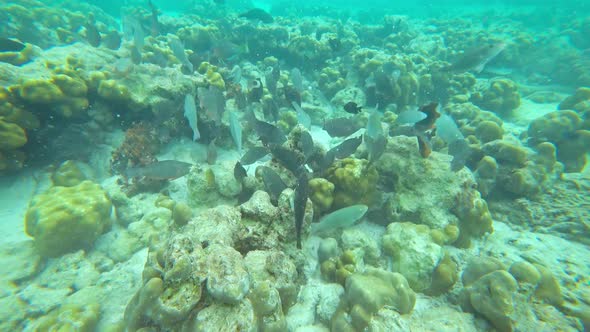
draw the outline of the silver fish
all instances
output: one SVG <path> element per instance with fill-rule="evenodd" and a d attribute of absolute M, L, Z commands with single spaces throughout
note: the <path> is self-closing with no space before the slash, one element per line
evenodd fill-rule
<path fill-rule="evenodd" d="M 497 56 L 506 47 L 505 43 L 500 42 L 498 43 L 491 43 L 470 49 L 466 51 L 453 62 L 449 68 L 452 71 L 459 72 L 474 71 L 478 73 L 482 71 L 487 63 Z"/>
<path fill-rule="evenodd" d="M 193 141 L 200 139 L 200 133 L 198 129 L 197 122 L 197 111 L 193 95 L 187 94 L 184 101 L 184 116 L 188 119 L 189 125 L 193 132 Z"/>
<path fill-rule="evenodd" d="M 291 80 L 296 90 L 300 93 L 302 93 L 304 89 L 303 84 L 303 80 L 302 75 L 299 69 L 297 68 L 293 68 L 291 72 Z"/>
<path fill-rule="evenodd" d="M 296 233 L 297 248 L 300 249 L 302 248 L 301 241 L 301 236 L 303 223 L 305 215 L 306 207 L 309 194 L 308 176 L 307 172 L 302 172 L 298 178 L 297 186 L 294 193 L 293 206 L 295 223 Z"/>
<path fill-rule="evenodd" d="M 301 107 L 301 106 L 294 101 L 292 101 L 292 105 L 295 110 L 296 109 L 298 122 L 302 125 L 307 129 L 311 129 L 311 118 Z"/>
<path fill-rule="evenodd" d="M 144 177 L 157 180 L 163 180 L 180 178 L 188 173 L 193 165 L 189 163 L 182 162 L 174 160 L 166 160 L 162 161 L 158 161 L 145 166 L 128 168 L 125 175 L 129 178 L 138 177 Z"/>

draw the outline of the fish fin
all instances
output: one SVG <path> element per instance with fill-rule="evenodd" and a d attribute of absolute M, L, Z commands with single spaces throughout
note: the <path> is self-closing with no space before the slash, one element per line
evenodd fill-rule
<path fill-rule="evenodd" d="M 417 135 L 419 150 L 420 153 L 423 158 L 426 158 L 431 154 L 432 150 L 430 143 L 423 135 Z"/>
<path fill-rule="evenodd" d="M 485 62 L 484 64 L 483 62 L 479 64 L 475 67 L 472 69 L 477 73 L 478 73 L 482 72 L 485 66 Z"/>

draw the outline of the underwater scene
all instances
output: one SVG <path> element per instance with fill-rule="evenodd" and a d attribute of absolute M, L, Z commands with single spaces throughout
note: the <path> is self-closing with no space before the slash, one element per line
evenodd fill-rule
<path fill-rule="evenodd" d="M 586 1 L 440 1 L 394 2 L 250 0 L 94 0 L 2 0 L 0 12 L 0 331 L 156 331 L 355 332 L 590 331 L 590 4 Z"/>

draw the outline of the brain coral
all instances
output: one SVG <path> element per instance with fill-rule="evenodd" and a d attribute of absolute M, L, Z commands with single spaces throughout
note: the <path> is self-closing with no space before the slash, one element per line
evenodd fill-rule
<path fill-rule="evenodd" d="M 67 252 L 82 248 L 87 247 L 110 226 L 111 201 L 99 185 L 90 181 L 84 181 L 79 184 L 71 187 L 53 186 L 44 193 L 34 197 L 27 211 L 25 218 L 25 232 L 34 238 L 35 244 L 41 255 L 51 257 L 58 256 Z"/>

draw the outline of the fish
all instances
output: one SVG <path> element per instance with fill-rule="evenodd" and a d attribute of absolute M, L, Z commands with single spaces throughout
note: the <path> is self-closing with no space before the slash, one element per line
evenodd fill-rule
<path fill-rule="evenodd" d="M 319 222 L 312 224 L 311 229 L 312 234 L 318 234 L 329 230 L 333 230 L 337 229 L 351 226 L 365 215 L 368 210 L 368 206 L 360 204 L 362 205 L 354 205 L 339 209 L 321 218 Z"/>
<path fill-rule="evenodd" d="M 210 50 L 212 56 L 216 59 L 222 61 L 233 61 L 241 55 L 249 52 L 247 43 L 242 46 L 236 44 L 228 40 L 222 39 L 214 42 Z"/>
<path fill-rule="evenodd" d="M 304 89 L 303 86 L 303 80 L 301 72 L 298 68 L 293 68 L 291 71 L 290 77 L 294 87 L 299 93 L 302 93 Z"/>
<path fill-rule="evenodd" d="M 280 78 L 280 69 L 278 65 L 273 65 L 275 66 L 269 66 L 265 72 L 265 80 L 266 86 L 269 91 L 272 95 L 276 95 L 277 89 L 277 84 Z"/>
<path fill-rule="evenodd" d="M 343 118 L 334 118 L 325 120 L 323 128 L 331 137 L 345 137 L 351 135 L 363 127 L 358 123 L 357 119 L 353 117 L 349 118 L 341 117 Z"/>
<path fill-rule="evenodd" d="M 100 45 L 101 41 L 101 36 L 96 25 L 96 22 L 95 17 L 93 13 L 90 13 L 86 22 L 84 26 L 85 26 L 86 32 L 86 38 L 89 44 L 94 47 L 98 47 Z"/>
<path fill-rule="evenodd" d="M 235 179 L 240 183 L 242 182 L 245 177 L 247 177 L 247 173 L 246 170 L 240 162 L 241 161 L 237 161 L 234 167 L 233 174 Z"/>
<path fill-rule="evenodd" d="M 130 58 L 133 64 L 140 64 L 142 61 L 142 55 L 137 46 L 136 45 L 132 45 L 130 48 Z"/>
<path fill-rule="evenodd" d="M 436 121 L 440 116 L 439 110 L 441 104 L 434 102 L 428 104 L 421 107 L 419 111 L 427 115 L 425 118 L 419 121 L 414 124 L 414 128 L 419 132 L 423 132 L 432 129 L 434 126 Z"/>
<path fill-rule="evenodd" d="M 159 11 L 158 10 L 153 4 L 151 0 L 148 0 L 148 6 L 151 10 L 150 25 L 151 36 L 153 37 L 157 37 L 160 33 L 160 25 L 158 19 L 158 15 Z"/>
<path fill-rule="evenodd" d="M 270 120 L 274 122 L 277 122 L 279 118 L 279 107 L 276 102 L 274 98 L 269 98 L 264 101 L 262 106 L 263 110 L 264 118 Z"/>
<path fill-rule="evenodd" d="M 230 112 L 229 116 L 230 132 L 230 133 L 238 151 L 239 155 L 243 154 L 242 153 L 242 129 L 240 121 L 237 116 L 235 112 Z"/>
<path fill-rule="evenodd" d="M 0 37 L 0 52 L 18 52 L 22 51 L 25 47 L 26 45 L 17 40 L 12 39 L 8 38 Z"/>
<path fill-rule="evenodd" d="M 287 186 L 278 174 L 274 170 L 269 167 L 265 166 L 260 166 L 256 169 L 256 173 L 261 176 L 266 190 L 274 201 L 277 201 L 280 195 Z"/>
<path fill-rule="evenodd" d="M 365 133 L 364 138 L 365 144 L 367 148 L 368 154 L 369 166 L 378 160 L 382 156 L 385 151 L 387 143 L 387 137 L 383 135 L 379 136 L 377 139 L 373 139 L 368 136 Z"/>
<path fill-rule="evenodd" d="M 252 111 L 246 113 L 246 119 L 251 123 L 263 144 L 265 145 L 272 144 L 280 144 L 284 143 L 287 139 L 283 132 L 277 127 L 267 122 L 263 121 L 257 119 Z"/>
<path fill-rule="evenodd" d="M 378 137 L 383 135 L 383 131 L 381 123 L 381 113 L 376 109 L 370 113 L 367 123 L 367 126 L 366 131 L 367 135 L 373 139 L 375 139 Z"/>
<path fill-rule="evenodd" d="M 301 236 L 302 230 L 309 193 L 309 181 L 307 172 L 301 172 L 298 177 L 297 184 L 294 194 L 293 202 L 294 218 L 295 222 L 296 238 L 296 242 L 297 249 L 302 249 L 301 240 Z"/>
<path fill-rule="evenodd" d="M 207 161 L 208 165 L 213 165 L 216 163 L 217 157 L 217 149 L 215 143 L 216 139 L 215 138 L 211 140 L 207 147 Z"/>
<path fill-rule="evenodd" d="M 413 125 L 422 120 L 426 118 L 428 116 L 423 112 L 419 111 L 416 109 L 412 110 L 407 110 L 400 113 L 398 115 L 396 119 L 396 124 L 403 125 L 410 124 L 408 125 Z"/>
<path fill-rule="evenodd" d="M 260 102 L 261 99 L 264 91 L 262 82 L 260 78 L 255 79 L 248 82 L 248 95 L 250 102 Z"/>
<path fill-rule="evenodd" d="M 238 15 L 238 17 L 243 18 L 245 18 L 252 21 L 259 21 L 265 23 L 272 23 L 274 20 L 272 16 L 270 14 L 263 10 L 258 8 L 255 8 L 248 11 Z"/>
<path fill-rule="evenodd" d="M 213 120 L 218 126 L 221 122 L 221 118 L 225 109 L 225 98 L 222 91 L 218 88 L 212 85 L 210 85 L 208 89 L 202 87 L 197 90 L 201 109 L 206 110 L 207 118 Z"/>
<path fill-rule="evenodd" d="M 351 102 L 346 103 L 343 107 L 344 110 L 349 113 L 353 114 L 357 114 L 361 112 L 362 111 L 362 107 L 357 105 L 356 103 L 351 101 Z"/>
<path fill-rule="evenodd" d="M 451 163 L 451 170 L 455 172 L 461 170 L 466 164 L 472 152 L 471 148 L 468 143 L 465 139 L 458 139 L 448 144 L 448 153 L 453 156 Z"/>
<path fill-rule="evenodd" d="M 193 132 L 193 141 L 200 139 L 200 133 L 198 129 L 198 120 L 197 111 L 195 103 L 194 96 L 190 94 L 186 94 L 184 102 L 184 117 L 186 117 L 188 121 L 189 125 Z"/>
<path fill-rule="evenodd" d="M 126 178 L 143 177 L 156 180 L 170 180 L 182 177 L 189 173 L 190 169 L 194 164 L 173 160 L 165 160 L 163 161 L 158 161 L 145 166 L 128 168 L 125 172 Z"/>
<path fill-rule="evenodd" d="M 184 47 L 182 43 L 178 37 L 172 34 L 168 34 L 168 45 L 171 50 L 176 58 L 178 59 L 182 66 L 186 67 L 191 74 L 194 69 L 193 65 L 188 59 L 186 55 Z"/>
<path fill-rule="evenodd" d="M 121 44 L 121 36 L 118 31 L 114 30 L 110 30 L 103 39 L 103 44 L 108 48 L 112 50 L 117 50 L 120 48 Z"/>
<path fill-rule="evenodd" d="M 301 106 L 302 101 L 300 92 L 297 91 L 297 89 L 290 85 L 289 85 L 284 88 L 284 95 L 286 100 L 291 104 L 294 102 Z"/>
<path fill-rule="evenodd" d="M 304 156 L 306 161 L 314 154 L 315 150 L 314 142 L 312 137 L 310 133 L 307 131 L 302 131 L 300 135 L 299 144 Z"/>
<path fill-rule="evenodd" d="M 292 102 L 292 107 L 296 110 L 298 123 L 299 123 L 309 130 L 311 129 L 311 118 L 296 102 Z"/>
<path fill-rule="evenodd" d="M 467 50 L 454 61 L 447 69 L 451 71 L 461 73 L 461 72 L 474 71 L 479 74 L 484 69 L 485 65 L 499 54 L 506 46 L 506 44 L 502 42 L 494 42 L 472 48 Z"/>
<path fill-rule="evenodd" d="M 241 164 L 245 165 L 249 165 L 255 162 L 264 157 L 270 153 L 268 149 L 265 147 L 253 147 L 244 154 L 240 160 Z"/>
<path fill-rule="evenodd" d="M 288 148 L 281 145 L 271 144 L 269 147 L 270 151 L 275 159 L 283 166 L 294 174 L 297 174 L 300 170 L 301 165 L 303 165 L 304 161 L 304 156 L 300 153 L 298 151 L 294 151 Z"/>
<path fill-rule="evenodd" d="M 357 136 L 359 137 L 350 138 L 344 141 L 337 146 L 333 148 L 334 152 L 334 157 L 338 159 L 343 159 L 349 156 L 355 152 L 358 148 L 362 142 L 362 136 Z"/>
<path fill-rule="evenodd" d="M 330 149 L 318 162 L 319 171 L 322 171 L 327 169 L 331 166 L 335 159 L 336 151 L 335 149 Z"/>
<path fill-rule="evenodd" d="M 465 138 L 457 126 L 455 122 L 449 115 L 445 114 L 441 114 L 441 115 L 435 122 L 436 132 L 436 136 L 440 137 L 444 141 L 448 144 L 450 144 L 455 141 Z"/>

